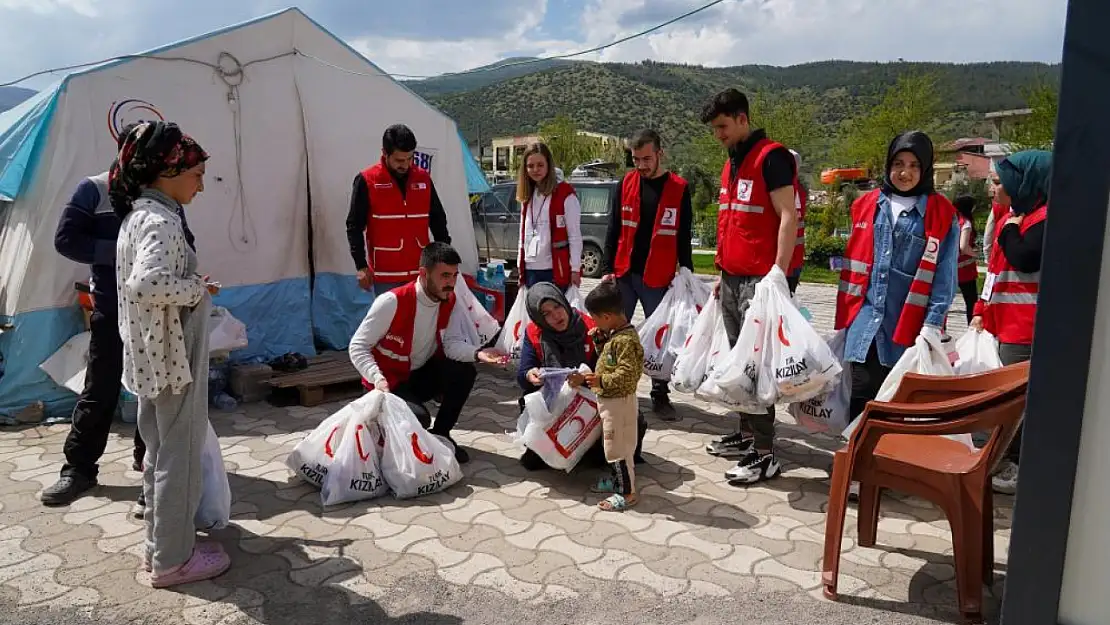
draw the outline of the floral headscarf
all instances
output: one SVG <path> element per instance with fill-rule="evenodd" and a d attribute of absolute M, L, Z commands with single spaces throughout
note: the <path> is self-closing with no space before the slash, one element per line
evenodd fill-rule
<path fill-rule="evenodd" d="M 150 185 L 160 177 L 175 177 L 207 160 L 208 155 L 195 140 L 182 132 L 176 124 L 158 121 L 137 124 L 126 136 L 121 145 L 118 155 L 109 172 L 109 196 L 114 209 L 121 218 L 131 211 L 134 200 L 138 198 L 143 188 Z"/>

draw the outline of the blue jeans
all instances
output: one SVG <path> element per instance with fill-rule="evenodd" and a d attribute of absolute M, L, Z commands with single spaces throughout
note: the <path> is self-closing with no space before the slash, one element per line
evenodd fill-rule
<path fill-rule="evenodd" d="M 553 282 L 554 278 L 554 274 L 553 269 L 535 270 L 529 270 L 525 269 L 523 273 L 525 287 L 531 287 L 540 282 Z"/>
<path fill-rule="evenodd" d="M 374 292 L 376 296 L 379 296 L 392 290 L 392 289 L 404 286 L 408 282 L 389 282 L 375 281 L 372 286 Z"/>
<path fill-rule="evenodd" d="M 617 285 L 621 292 L 625 315 L 629 320 L 633 319 L 637 303 L 641 304 L 644 310 L 645 318 L 649 317 L 654 313 L 665 296 L 669 287 L 649 287 L 644 284 L 641 275 L 628 272 L 624 276 L 617 278 Z M 669 390 L 667 381 L 652 379 L 652 395 L 669 395 Z"/>

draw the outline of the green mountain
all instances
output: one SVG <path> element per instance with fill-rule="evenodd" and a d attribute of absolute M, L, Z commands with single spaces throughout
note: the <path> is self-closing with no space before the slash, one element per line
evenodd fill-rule
<path fill-rule="evenodd" d="M 625 136 L 644 126 L 656 127 L 671 145 L 681 144 L 696 133 L 706 132 L 696 117 L 706 99 L 719 90 L 734 86 L 750 94 L 786 95 L 815 104 L 823 135 L 831 137 L 840 123 L 876 103 L 886 88 L 892 86 L 900 75 L 910 72 L 934 72 L 947 112 L 937 125 L 948 138 L 986 133 L 982 115 L 988 111 L 1023 107 L 1023 90 L 1039 81 L 1059 82 L 1059 65 L 1018 62 L 959 64 L 929 63 L 876 63 L 829 61 L 785 67 L 757 65 L 716 68 L 645 61 L 637 64 L 580 62 L 538 71 L 456 93 L 425 91 L 431 102 L 453 117 L 468 140 L 475 140 L 480 132 L 484 142 L 491 137 L 532 132 L 542 123 L 558 115 L 568 115 L 583 129 Z M 759 110 L 755 110 L 752 117 L 759 124 Z M 506 68 L 522 70 L 533 66 Z"/>
<path fill-rule="evenodd" d="M 425 98 L 475 90 L 504 81 L 542 71 L 571 66 L 578 62 L 567 60 L 542 60 L 531 57 L 511 57 L 490 65 L 479 67 L 462 74 L 448 74 L 421 80 L 404 81 L 407 86 Z"/>

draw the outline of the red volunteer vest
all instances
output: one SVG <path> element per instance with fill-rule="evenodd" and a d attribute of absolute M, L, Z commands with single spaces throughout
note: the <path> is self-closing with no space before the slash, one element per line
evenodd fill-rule
<path fill-rule="evenodd" d="M 539 326 L 533 322 L 529 322 L 525 334 L 527 339 L 540 360 L 542 361 L 544 357 L 543 347 L 541 337 L 541 330 Z M 595 358 L 596 350 L 592 336 L 587 335 L 585 348 L 586 354 L 587 364 Z M 588 331 L 592 330 L 597 326 L 592 318 L 587 315 L 581 315 Z"/>
<path fill-rule="evenodd" d="M 851 210 L 853 227 L 846 249 L 838 288 L 835 325 L 837 330 L 849 327 L 864 304 L 874 260 L 874 225 L 880 191 L 876 189 L 856 199 Z M 929 194 L 924 218 L 926 245 L 897 324 L 893 340 L 902 346 L 912 346 L 924 324 L 940 246 L 951 227 L 956 211 L 950 201 L 940 193 Z"/>
<path fill-rule="evenodd" d="M 958 257 L 958 269 L 957 274 L 959 283 L 964 283 L 978 280 L 978 274 L 976 259 L 974 255 L 966 255 L 961 252 Z M 961 214 L 957 213 L 958 223 L 961 230 L 961 238 L 962 236 L 962 229 L 968 220 Z M 974 239 L 971 244 L 974 245 Z"/>
<path fill-rule="evenodd" d="M 361 174 L 368 188 L 369 200 L 366 240 L 370 266 L 374 279 L 386 282 L 403 282 L 417 278 L 421 251 L 429 242 L 429 215 L 431 204 L 432 179 L 427 171 L 415 166 L 411 166 L 405 184 L 409 185 L 404 196 L 383 161 L 365 170 Z"/>
<path fill-rule="evenodd" d="M 566 225 L 565 208 L 565 199 L 576 193 L 569 183 L 559 182 L 553 191 L 549 202 L 552 264 L 555 284 L 563 289 L 570 287 L 570 258 L 569 239 Z M 522 276 L 525 270 L 524 251 L 525 239 L 525 217 L 530 206 L 531 198 L 523 204 L 520 220 L 520 233 L 518 247 L 518 266 Z"/>
<path fill-rule="evenodd" d="M 975 312 L 983 317 L 984 329 L 990 332 L 1002 343 L 1029 345 L 1033 342 L 1036 305 L 1039 292 L 1039 273 L 1025 273 L 1017 271 L 1008 261 L 997 240 L 997 235 L 1005 224 L 1005 219 L 998 219 L 995 241 L 988 267 L 988 281 L 991 275 L 995 276 L 989 301 L 980 300 Z M 1044 222 L 1047 217 L 1047 205 L 1036 209 L 1023 220 L 1019 230 L 1023 235 L 1034 225 Z"/>
<path fill-rule="evenodd" d="M 794 252 L 789 268 L 791 273 L 801 269 L 804 263 L 805 253 L 805 218 L 807 203 L 807 192 L 797 179 L 794 183 L 795 193 L 795 208 L 797 212 L 798 220 L 797 238 Z"/>
<path fill-rule="evenodd" d="M 411 364 L 410 359 L 417 304 L 417 293 L 418 283 L 414 281 L 390 291 L 396 296 L 398 304 L 392 321 L 385 335 L 370 351 L 391 389 L 395 389 L 409 378 L 411 373 Z M 447 326 L 456 300 L 453 292 L 447 301 L 439 305 L 436 329 L 437 356 L 443 357 L 442 344 L 442 333 Z M 364 379 L 363 386 L 368 389 L 374 389 L 374 383 Z"/>
<path fill-rule="evenodd" d="M 677 237 L 683 195 L 687 184 L 684 179 L 673 173 L 668 173 L 657 208 L 647 261 L 643 273 L 643 281 L 646 286 L 655 288 L 668 287 L 674 278 L 677 263 Z M 615 275 L 623 276 L 629 271 L 636 235 L 640 222 L 641 198 L 640 190 L 641 175 L 634 170 L 625 175 L 622 183 L 621 220 L 622 224 L 614 266 Z"/>
<path fill-rule="evenodd" d="M 718 245 L 715 261 L 717 267 L 727 274 L 764 277 L 775 263 L 777 252 L 777 238 L 780 219 L 774 209 L 762 172 L 763 163 L 767 153 L 784 146 L 765 138 L 754 146 L 741 164 L 733 182 L 731 162 L 726 160 L 721 174 L 720 207 L 718 218 Z"/>

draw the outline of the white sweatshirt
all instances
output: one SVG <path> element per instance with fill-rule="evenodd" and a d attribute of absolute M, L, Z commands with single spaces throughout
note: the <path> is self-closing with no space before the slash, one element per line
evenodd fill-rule
<path fill-rule="evenodd" d="M 535 191 L 532 200 L 524 211 L 524 232 L 520 243 L 523 247 L 525 264 L 528 269 L 540 270 L 553 269 L 550 215 L 551 196 L 544 196 Z M 581 215 L 581 208 L 577 195 L 569 195 L 564 202 L 564 211 L 570 255 L 570 268 L 572 272 L 580 271 L 581 259 L 583 246 L 580 223 Z"/>
<path fill-rule="evenodd" d="M 392 323 L 398 307 L 397 297 L 391 292 L 377 296 L 367 314 L 352 338 L 349 347 L 349 354 L 352 362 L 364 379 L 376 383 L 385 379 L 378 366 L 371 351 L 385 335 Z M 410 370 L 421 369 L 436 353 L 436 330 L 439 304 L 426 294 L 423 287 L 418 284 L 416 313 L 413 325 Z M 474 362 L 478 346 L 471 345 L 464 337 L 449 332 L 451 327 L 466 327 L 460 324 L 453 323 L 445 330 L 442 341 L 446 357 L 461 362 Z M 465 312 L 465 307 L 456 306 L 452 312 L 452 318 Z"/>

